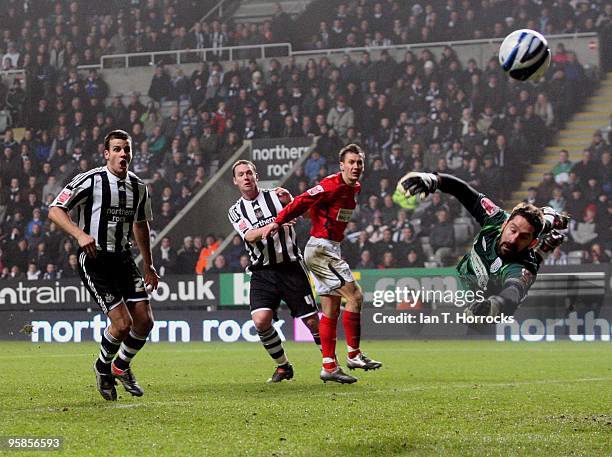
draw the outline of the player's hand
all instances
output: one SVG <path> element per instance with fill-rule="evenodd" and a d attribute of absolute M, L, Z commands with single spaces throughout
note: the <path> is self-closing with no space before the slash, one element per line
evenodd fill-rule
<path fill-rule="evenodd" d="M 544 258 L 558 247 L 562 245 L 565 240 L 565 236 L 561 233 L 554 229 L 548 233 L 540 237 L 540 242 L 537 248 L 537 252 Z"/>
<path fill-rule="evenodd" d="M 280 201 L 283 205 L 287 205 L 288 204 L 293 200 L 293 196 L 291 194 L 288 190 L 281 187 L 276 187 L 274 190 Z"/>
<path fill-rule="evenodd" d="M 410 172 L 401 178 L 398 184 L 398 188 L 400 185 L 407 196 L 413 196 L 420 193 L 423 198 L 437 190 L 438 182 L 438 178 L 434 173 Z"/>
<path fill-rule="evenodd" d="M 491 295 L 486 299 L 482 301 L 478 301 L 473 303 L 464 310 L 464 314 L 468 316 L 489 316 L 494 317 L 500 315 L 503 308 L 504 300 L 502 297 L 495 295 Z"/>
<path fill-rule="evenodd" d="M 570 217 L 562 214 L 556 211 L 550 207 L 543 207 L 541 209 L 544 215 L 545 223 L 545 231 L 555 230 L 566 230 L 569 224 Z"/>
<path fill-rule="evenodd" d="M 144 267 L 145 279 L 145 283 L 147 292 L 151 292 L 157 289 L 159 280 L 160 278 L 154 266 L 150 265 Z"/>
<path fill-rule="evenodd" d="M 275 222 L 274 222 L 267 225 L 262 228 L 262 239 L 266 239 L 268 236 L 272 236 L 277 232 L 279 228 L 279 224 Z"/>
<path fill-rule="evenodd" d="M 283 226 L 293 227 L 297 222 L 297 219 L 293 219 L 288 222 L 283 224 Z"/>
<path fill-rule="evenodd" d="M 85 252 L 87 256 L 93 258 L 97 255 L 95 239 L 91 236 L 83 232 L 82 234 L 77 237 L 77 241 L 80 247 Z"/>

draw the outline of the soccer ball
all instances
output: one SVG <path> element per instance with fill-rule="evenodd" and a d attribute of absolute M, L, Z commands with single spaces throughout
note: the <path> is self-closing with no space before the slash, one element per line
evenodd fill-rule
<path fill-rule="evenodd" d="M 521 29 L 511 33 L 505 38 L 500 47 L 499 56 L 500 65 L 505 72 L 512 78 L 520 81 L 537 80 L 542 77 L 550 65 L 551 59 L 551 53 L 546 38 L 538 32 L 527 29 Z"/>

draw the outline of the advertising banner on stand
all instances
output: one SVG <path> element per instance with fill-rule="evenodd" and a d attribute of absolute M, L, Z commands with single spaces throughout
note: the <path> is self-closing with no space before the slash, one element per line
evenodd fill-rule
<path fill-rule="evenodd" d="M 260 139 L 252 141 L 251 159 L 256 165 L 260 181 L 277 181 L 290 172 L 296 162 L 303 154 L 307 152 L 312 142 L 312 138 L 307 137 L 305 138 L 286 138 Z"/>

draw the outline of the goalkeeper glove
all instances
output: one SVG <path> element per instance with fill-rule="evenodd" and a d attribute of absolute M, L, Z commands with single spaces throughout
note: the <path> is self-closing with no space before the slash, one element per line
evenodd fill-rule
<path fill-rule="evenodd" d="M 570 220 L 569 216 L 563 215 L 559 213 L 550 207 L 543 207 L 541 209 L 543 213 L 545 222 L 543 233 L 549 232 L 554 229 L 559 230 L 563 230 L 567 229 Z"/>
<path fill-rule="evenodd" d="M 565 236 L 554 229 L 540 237 L 540 241 L 536 248 L 536 252 L 543 260 L 547 258 L 550 253 L 552 252 L 565 241 Z"/>
<path fill-rule="evenodd" d="M 438 182 L 439 177 L 432 173 L 414 172 L 409 172 L 400 179 L 398 186 L 402 186 L 403 190 L 407 196 L 412 196 L 420 193 L 423 198 L 437 190 Z"/>
<path fill-rule="evenodd" d="M 473 303 L 464 310 L 464 314 L 469 317 L 476 316 L 489 316 L 494 317 L 500 315 L 505 301 L 502 297 L 495 295 L 490 295 L 486 300 L 475 302 Z"/>

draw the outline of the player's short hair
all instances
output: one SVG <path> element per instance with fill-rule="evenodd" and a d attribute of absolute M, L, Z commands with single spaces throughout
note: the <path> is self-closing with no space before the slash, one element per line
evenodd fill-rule
<path fill-rule="evenodd" d="M 526 203 L 522 202 L 524 203 L 520 203 L 513 208 L 508 220 L 509 221 L 515 217 L 519 215 L 526 219 L 530 225 L 534 226 L 534 238 L 539 236 L 544 226 L 544 217 L 541 209 L 532 204 Z"/>
<path fill-rule="evenodd" d="M 358 145 L 353 143 L 351 143 L 342 148 L 339 153 L 339 158 L 340 162 L 343 162 L 344 158 L 347 153 L 353 153 L 361 155 L 364 160 L 365 158 L 365 153 L 362 148 Z"/>
<path fill-rule="evenodd" d="M 125 131 L 120 129 L 116 129 L 108 133 L 105 137 L 104 142 L 104 146 L 105 150 L 109 150 L 110 146 L 110 140 L 115 139 L 119 139 L 128 141 L 131 143 L 132 141 L 131 136 Z"/>
<path fill-rule="evenodd" d="M 247 165 L 251 166 L 254 172 L 257 173 L 257 171 L 256 167 L 254 163 L 248 160 L 242 159 L 241 159 L 237 161 L 232 165 L 232 174 L 234 178 L 235 176 L 235 168 L 240 165 Z"/>

